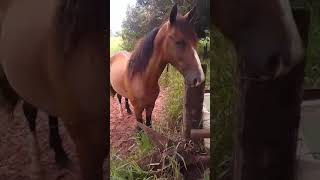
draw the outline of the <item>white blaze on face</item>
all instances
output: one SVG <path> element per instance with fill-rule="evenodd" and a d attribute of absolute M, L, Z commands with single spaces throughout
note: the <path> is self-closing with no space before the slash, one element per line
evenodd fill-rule
<path fill-rule="evenodd" d="M 279 74 L 284 74 L 290 71 L 290 69 L 289 70 L 284 68 L 290 68 L 291 68 L 302 60 L 303 52 L 302 41 L 299 34 L 298 30 L 293 17 L 289 0 L 280 0 L 280 5 L 284 13 L 281 17 L 282 18 L 284 23 L 285 23 L 286 30 L 288 31 L 289 39 L 291 40 L 290 45 L 291 66 L 289 67 L 284 67 L 281 63 L 278 71 L 282 71 L 277 73 Z"/>
<path fill-rule="evenodd" d="M 193 48 L 192 48 L 194 55 L 195 58 L 197 62 L 197 66 L 198 70 L 200 73 L 200 81 L 196 83 L 198 84 L 194 85 L 197 86 L 199 85 L 204 81 L 205 77 L 201 64 L 200 59 L 195 49 Z"/>

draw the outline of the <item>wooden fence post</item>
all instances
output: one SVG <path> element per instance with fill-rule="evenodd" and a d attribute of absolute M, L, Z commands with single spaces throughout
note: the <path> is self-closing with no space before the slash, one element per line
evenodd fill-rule
<path fill-rule="evenodd" d="M 202 121 L 201 123 L 202 117 L 202 110 L 203 106 L 204 94 L 205 80 L 202 84 L 197 87 L 191 87 L 185 86 L 184 102 L 183 117 L 183 121 L 184 127 L 183 132 L 184 130 L 184 136 L 187 140 L 191 138 L 191 129 L 198 129 L 202 128 Z M 202 67 L 205 73 L 207 68 L 206 64 L 203 64 Z"/>
<path fill-rule="evenodd" d="M 300 119 L 300 105 L 302 100 L 305 59 L 303 62 L 296 66 L 289 74 L 277 79 L 273 81 L 261 82 L 239 79 L 238 83 L 239 93 L 239 97 L 237 107 L 237 120 L 235 127 L 233 161 L 233 180 L 292 180 L 296 179 L 296 150 L 298 131 Z M 304 9 L 296 9 L 293 12 L 300 34 L 304 42 L 305 48 L 307 43 L 309 27 L 309 12 Z M 244 73 L 240 65 L 238 68 L 240 76 Z"/>

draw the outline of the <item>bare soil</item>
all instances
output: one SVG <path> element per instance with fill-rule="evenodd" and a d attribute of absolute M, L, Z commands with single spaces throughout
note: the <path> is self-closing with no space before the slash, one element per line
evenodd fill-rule
<path fill-rule="evenodd" d="M 118 99 L 115 97 L 110 99 L 110 136 L 111 146 L 112 152 L 116 154 L 121 157 L 125 157 L 135 150 L 136 144 L 135 145 L 136 125 L 136 119 L 134 113 L 128 114 L 125 108 L 125 102 L 124 98 L 122 99 L 123 117 L 120 111 Z M 155 105 L 152 116 L 152 121 L 153 125 L 157 123 L 163 117 L 164 113 L 164 100 L 166 92 L 165 89 L 161 89 L 160 93 Z M 130 105 L 131 110 L 133 111 L 132 105 Z M 145 113 L 144 111 L 143 116 L 145 120 Z"/>
<path fill-rule="evenodd" d="M 32 179 L 31 160 L 31 150 L 32 146 L 30 138 L 32 137 L 26 120 L 22 110 L 21 103 L 15 109 L 14 117 L 10 118 L 8 114 L 4 111 L 0 112 L 0 180 L 27 180 Z M 54 151 L 49 147 L 48 134 L 49 136 L 48 119 L 46 114 L 39 111 L 36 126 L 38 140 L 40 149 L 40 160 L 46 180 L 62 180 L 77 179 L 78 171 L 72 171 L 65 169 L 59 169 L 54 160 Z M 77 161 L 74 144 L 65 129 L 62 122 L 59 122 L 59 128 L 64 148 L 73 162 L 74 165 Z M 75 170 L 79 167 L 75 166 Z"/>

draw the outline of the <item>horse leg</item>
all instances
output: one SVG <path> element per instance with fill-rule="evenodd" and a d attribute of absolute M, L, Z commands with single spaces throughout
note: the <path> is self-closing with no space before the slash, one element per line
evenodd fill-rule
<path fill-rule="evenodd" d="M 152 119 L 151 121 L 152 114 L 154 107 L 154 103 L 153 105 L 147 106 L 146 111 L 146 126 L 150 127 L 151 129 L 152 125 Z"/>
<path fill-rule="evenodd" d="M 82 180 L 103 180 L 103 170 L 102 170 L 104 159 L 109 152 L 107 146 L 108 148 L 108 142 L 107 140 L 108 136 L 107 131 L 108 133 L 107 124 L 106 126 L 107 121 L 101 121 L 105 118 L 98 118 L 99 121 L 95 120 L 96 118 L 88 116 L 83 117 L 79 116 L 71 119 L 67 118 L 62 118 L 64 121 L 68 131 L 70 134 L 76 146 L 76 150 L 79 158 L 80 169 L 82 176 Z"/>
<path fill-rule="evenodd" d="M 31 148 L 31 169 L 33 178 L 31 179 L 43 179 L 44 175 L 40 164 L 40 151 L 38 141 L 36 134 L 36 124 L 37 110 L 35 107 L 30 104 L 26 102 L 23 103 L 23 108 L 24 114 L 27 120 L 31 134 L 32 147 Z"/>
<path fill-rule="evenodd" d="M 71 161 L 68 157 L 68 156 L 64 149 L 63 150 L 62 141 L 59 132 L 58 122 L 58 118 L 54 116 L 49 115 L 48 117 L 49 119 L 49 139 L 50 147 L 54 150 L 55 154 L 55 160 L 57 164 L 60 168 L 66 168 L 70 167 Z"/>
<path fill-rule="evenodd" d="M 120 111 L 122 116 L 124 115 L 123 112 L 123 111 L 121 103 L 122 96 L 118 94 L 117 95 L 117 99 L 118 97 Z"/>
<path fill-rule="evenodd" d="M 125 98 L 125 104 L 127 111 L 128 114 L 132 114 L 132 111 L 131 111 L 129 103 L 128 98 Z"/>
<path fill-rule="evenodd" d="M 134 108 L 136 119 L 138 122 L 143 123 L 142 115 L 143 109 L 144 108 L 139 108 L 134 106 Z M 139 132 L 142 130 L 137 124 L 136 126 L 136 130 Z"/>

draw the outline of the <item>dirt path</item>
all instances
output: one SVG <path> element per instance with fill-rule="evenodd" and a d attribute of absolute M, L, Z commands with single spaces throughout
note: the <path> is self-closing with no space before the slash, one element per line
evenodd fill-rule
<path fill-rule="evenodd" d="M 126 111 L 125 107 L 124 98 L 122 99 L 123 117 L 120 112 L 118 99 L 115 97 L 110 100 L 110 139 L 112 151 L 121 157 L 127 156 L 129 154 L 135 149 L 135 138 L 134 140 L 136 134 L 135 130 L 136 124 L 136 119 L 134 113 L 130 115 Z M 152 116 L 152 123 L 155 124 L 160 120 L 163 115 L 164 111 L 164 100 L 166 92 L 164 89 L 161 89 L 159 96 L 156 102 L 154 110 Z M 143 113 L 143 119 L 145 119 L 145 113 Z M 134 109 L 130 106 L 132 111 Z"/>

